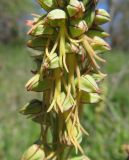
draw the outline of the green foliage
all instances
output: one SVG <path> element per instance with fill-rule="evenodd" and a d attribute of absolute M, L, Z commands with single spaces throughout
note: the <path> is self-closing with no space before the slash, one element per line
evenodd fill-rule
<path fill-rule="evenodd" d="M 7 16 L 7 15 L 13 17 L 13 18 L 20 15 L 29 10 L 32 9 L 32 4 L 31 0 L 21 0 L 23 1 L 19 0 L 1 0 L 0 3 L 0 8 L 1 14 Z"/>
<path fill-rule="evenodd" d="M 103 103 L 104 107 L 98 105 L 99 109 L 100 112 L 97 112 L 97 108 L 94 106 L 89 107 L 84 109 L 85 114 L 84 119 L 87 119 L 87 123 L 84 123 L 86 127 L 88 127 L 89 128 L 90 138 L 85 139 L 84 143 L 82 144 L 89 146 L 86 150 L 89 155 L 90 155 L 91 159 L 101 160 L 105 159 L 120 160 L 125 160 L 127 155 L 126 154 L 121 152 L 121 148 L 123 144 L 128 144 L 129 140 L 128 132 L 129 130 L 128 122 L 129 120 L 128 113 L 129 115 L 129 107 L 128 109 L 129 101 L 129 96 L 128 98 L 129 92 L 128 88 L 129 76 L 128 71 L 129 65 L 128 60 L 129 56 L 127 53 L 127 55 L 123 52 L 114 50 L 112 53 L 112 56 L 107 55 L 107 62 L 111 62 L 106 65 L 105 69 L 108 73 L 108 81 L 105 85 L 107 86 L 106 99 Z"/>
<path fill-rule="evenodd" d="M 19 41 L 19 43 L 22 43 L 23 40 L 25 40 L 24 34 L 26 27 L 22 25 L 26 22 L 20 21 L 27 15 L 29 11 L 30 12 L 34 11 L 36 7 L 34 8 L 31 0 L 0 0 L 0 33 L 0 42 L 6 43 L 15 42 Z"/>
<path fill-rule="evenodd" d="M 29 146 L 27 145 L 33 143 L 33 139 L 38 136 L 38 129 L 36 125 L 34 126 L 31 121 L 28 121 L 29 126 L 27 125 L 26 124 L 26 120 L 21 116 L 19 116 L 18 110 L 19 112 L 19 108 L 16 107 L 19 106 L 23 105 L 23 101 L 29 100 L 32 96 L 33 95 L 28 95 L 23 88 L 25 82 L 29 76 L 31 74 L 26 70 L 27 66 L 29 69 L 32 65 L 30 62 L 30 60 L 27 55 L 26 49 L 23 48 L 25 47 L 17 46 L 4 46 L 0 45 L 0 89 L 0 119 L 1 123 L 0 128 L 0 159 L 3 160 L 15 160 L 20 159 L 21 152 L 23 153 L 24 148 Z M 25 57 L 28 62 L 29 63 L 24 63 L 24 59 Z M 32 127 L 35 127 L 35 130 L 32 130 Z"/>

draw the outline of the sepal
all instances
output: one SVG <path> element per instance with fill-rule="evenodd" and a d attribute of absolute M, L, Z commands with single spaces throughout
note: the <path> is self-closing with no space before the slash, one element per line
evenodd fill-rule
<path fill-rule="evenodd" d="M 99 93 L 100 91 L 100 90 L 96 82 L 93 77 L 89 75 L 84 75 L 86 76 L 81 76 L 80 81 L 80 90 L 90 93 L 91 92 L 95 92 Z M 78 83 L 78 79 L 76 79 L 75 82 L 76 86 Z"/>
<path fill-rule="evenodd" d="M 38 25 L 36 28 L 32 29 L 32 30 L 29 34 L 33 36 L 42 36 L 45 35 L 43 36 L 47 35 L 45 36 L 50 35 L 54 34 L 54 30 L 55 31 L 52 27 L 45 25 Z"/>
<path fill-rule="evenodd" d="M 40 74 L 37 73 L 37 74 L 32 77 L 27 83 L 25 86 L 28 92 L 29 91 L 42 92 L 42 91 L 47 90 L 51 88 L 51 84 L 52 84 L 50 80 L 46 79 L 41 80 L 40 78 Z"/>
<path fill-rule="evenodd" d="M 95 14 L 95 18 L 94 23 L 97 25 L 101 25 L 106 23 L 110 21 L 111 19 L 109 14 L 106 10 L 102 9 L 97 9 L 99 10 L 96 10 Z"/>
<path fill-rule="evenodd" d="M 67 17 L 66 13 L 64 13 L 66 12 L 61 9 L 55 9 L 51 11 L 50 11 L 47 16 L 46 19 L 47 19 L 47 23 L 51 24 L 50 25 L 55 27 L 60 26 L 63 24 L 64 24 L 65 20 L 66 22 Z"/>
<path fill-rule="evenodd" d="M 56 3 L 55 0 L 38 0 L 38 1 L 42 8 L 46 10 L 47 11 L 49 11 L 55 8 L 56 7 Z"/>
<path fill-rule="evenodd" d="M 90 104 L 94 103 L 97 103 L 101 101 L 101 98 L 99 94 L 95 93 L 93 93 L 81 92 L 81 103 L 85 104 L 90 103 L 88 104 L 92 103 Z"/>
<path fill-rule="evenodd" d="M 35 114 L 37 114 L 41 112 L 42 108 L 42 102 L 36 99 L 34 99 L 29 102 L 24 106 L 20 109 L 20 113 L 24 115 Z"/>
<path fill-rule="evenodd" d="M 22 160 L 41 160 L 45 159 L 45 154 L 42 148 L 37 144 L 33 144 L 23 155 L 21 159 Z"/>
<path fill-rule="evenodd" d="M 78 19 L 82 17 L 85 11 L 85 8 L 83 3 L 77 0 L 70 0 L 68 7 L 67 5 L 67 10 L 70 17 L 73 17 Z"/>
<path fill-rule="evenodd" d="M 70 25 L 69 29 L 71 36 L 75 38 L 76 37 L 78 37 L 85 33 L 88 29 L 86 22 L 83 20 L 79 21 L 81 20 L 77 21 L 73 21 L 75 22 L 71 23 L 71 27 Z"/>

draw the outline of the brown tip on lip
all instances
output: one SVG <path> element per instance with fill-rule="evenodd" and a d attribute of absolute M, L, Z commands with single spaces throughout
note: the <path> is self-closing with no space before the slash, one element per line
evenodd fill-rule
<path fill-rule="evenodd" d="M 95 90 L 98 92 L 96 93 L 100 93 L 99 94 L 103 92 L 99 89 Z"/>
<path fill-rule="evenodd" d="M 31 47 L 31 41 L 30 40 L 26 43 L 28 47 Z"/>
<path fill-rule="evenodd" d="M 26 87 L 27 91 L 30 91 L 31 89 L 31 84 L 29 85 L 24 86 Z"/>
<path fill-rule="evenodd" d="M 29 30 L 27 33 L 27 35 L 30 35 L 31 31 Z"/>
<path fill-rule="evenodd" d="M 26 87 L 27 91 L 30 91 L 30 88 L 28 87 Z"/>

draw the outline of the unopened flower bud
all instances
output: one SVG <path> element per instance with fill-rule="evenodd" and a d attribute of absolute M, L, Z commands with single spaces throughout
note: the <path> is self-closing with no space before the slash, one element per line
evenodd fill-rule
<path fill-rule="evenodd" d="M 72 25 L 69 27 L 70 34 L 73 36 L 71 37 L 79 37 L 80 36 L 88 30 L 88 28 L 86 22 L 83 20 L 79 21 L 76 22 L 70 24 Z"/>
<path fill-rule="evenodd" d="M 20 113 L 26 115 L 32 114 L 36 114 L 40 112 L 41 112 L 42 106 L 42 102 L 36 99 L 34 99 L 29 102 L 24 106 L 20 109 Z"/>
<path fill-rule="evenodd" d="M 48 14 L 46 18 L 48 21 L 48 22 L 50 25 L 56 27 L 54 26 L 59 26 L 63 23 L 64 23 L 67 18 L 67 16 L 65 12 L 66 11 L 64 11 L 60 9 L 55 9 L 50 12 Z"/>
<path fill-rule="evenodd" d="M 100 9 L 96 10 L 96 11 L 95 15 L 96 13 L 94 23 L 97 25 L 101 25 L 110 21 L 111 20 L 110 16 L 106 10 L 102 9 Z"/>
<path fill-rule="evenodd" d="M 89 37 L 94 38 L 96 36 L 103 38 L 109 37 L 109 34 L 105 32 L 102 28 L 98 27 L 93 27 L 95 28 L 92 28 L 86 33 Z"/>
<path fill-rule="evenodd" d="M 37 36 L 50 35 L 54 34 L 54 29 L 51 27 L 43 25 L 40 25 L 38 26 L 32 30 L 29 34 L 33 36 Z"/>
<path fill-rule="evenodd" d="M 27 46 L 36 50 L 43 51 L 45 46 L 46 46 L 47 42 L 47 39 L 42 37 L 38 37 L 34 38 L 30 40 L 27 42 Z"/>
<path fill-rule="evenodd" d="M 68 7 L 67 5 L 67 10 L 69 14 L 70 17 L 78 18 L 82 17 L 84 12 L 85 12 L 85 8 L 82 2 L 81 2 L 77 0 L 70 0 Z"/>
<path fill-rule="evenodd" d="M 41 92 L 50 88 L 51 87 L 51 83 L 50 80 L 44 79 L 46 80 L 40 80 L 40 74 L 36 74 L 35 76 L 30 79 L 27 83 L 25 87 L 26 87 L 27 91 L 30 91 Z"/>
<path fill-rule="evenodd" d="M 33 144 L 23 155 L 22 159 L 20 160 L 41 160 L 45 159 L 45 154 L 43 150 L 44 149 L 41 149 L 39 145 L 35 144 Z"/>
<path fill-rule="evenodd" d="M 38 1 L 42 8 L 46 10 L 46 11 L 50 11 L 50 10 L 55 8 L 56 6 L 55 0 L 38 0 Z"/>

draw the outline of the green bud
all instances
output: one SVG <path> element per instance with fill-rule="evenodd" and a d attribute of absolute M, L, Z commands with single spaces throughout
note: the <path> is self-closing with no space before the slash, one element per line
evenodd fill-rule
<path fill-rule="evenodd" d="M 59 58 L 56 53 L 53 53 L 50 57 L 49 69 L 53 69 L 58 68 L 60 67 L 59 60 Z"/>
<path fill-rule="evenodd" d="M 101 74 L 96 74 L 95 72 L 92 76 L 95 80 L 96 82 L 100 82 L 100 81 L 104 80 L 105 76 Z"/>
<path fill-rule="evenodd" d="M 91 43 L 91 46 L 94 50 L 96 54 L 100 54 L 106 52 L 106 51 L 110 51 L 112 49 L 108 46 L 104 45 L 95 43 Z"/>
<path fill-rule="evenodd" d="M 50 11 L 50 10 L 55 8 L 56 6 L 55 0 L 38 0 L 38 1 L 42 8 L 46 10 L 46 11 Z"/>
<path fill-rule="evenodd" d="M 42 63 L 42 59 L 37 59 L 40 57 L 36 57 L 34 60 L 36 65 L 36 69 L 35 70 L 31 70 L 31 72 L 35 74 L 38 73 L 39 69 L 40 70 Z"/>
<path fill-rule="evenodd" d="M 43 25 L 38 25 L 37 27 L 32 30 L 29 34 L 33 36 L 37 36 L 50 35 L 54 34 L 54 32 L 55 30 L 51 27 Z"/>
<path fill-rule="evenodd" d="M 90 93 L 88 92 L 95 92 L 99 93 L 100 91 L 96 82 L 93 78 L 93 77 L 89 75 L 84 75 L 86 76 L 81 76 L 80 85 L 80 90 Z M 78 81 L 76 78 L 75 83 L 77 86 Z"/>
<path fill-rule="evenodd" d="M 41 112 L 42 108 L 42 102 L 36 99 L 34 99 L 29 102 L 24 106 L 20 109 L 20 113 L 24 115 L 33 114 L 39 114 L 37 113 Z"/>
<path fill-rule="evenodd" d="M 109 44 L 104 40 L 101 38 L 97 36 L 96 35 L 93 39 L 93 42 L 90 44 L 95 43 L 96 45 L 100 45 L 105 46 L 109 48 L 110 48 Z"/>
<path fill-rule="evenodd" d="M 101 98 L 97 93 L 87 93 L 83 91 L 81 94 L 81 103 L 85 103 L 83 104 L 90 103 L 96 103 L 100 102 Z"/>
<path fill-rule="evenodd" d="M 106 23 L 110 21 L 111 20 L 110 16 L 106 10 L 102 9 L 97 9 L 99 10 L 96 10 L 94 23 L 97 25 L 101 25 Z"/>
<path fill-rule="evenodd" d="M 77 0 L 70 0 L 68 7 L 67 5 L 67 10 L 70 17 L 78 18 L 82 17 L 84 12 L 85 12 L 85 8 L 82 2 L 81 2 Z"/>
<path fill-rule="evenodd" d="M 40 76 L 41 75 L 37 74 L 29 80 L 25 86 L 29 92 L 33 86 L 33 85 L 37 84 L 38 80 L 39 81 Z"/>
<path fill-rule="evenodd" d="M 51 81 L 47 79 L 41 80 L 40 81 L 40 76 L 41 75 L 37 74 L 35 76 L 30 79 L 27 83 L 25 87 L 26 87 L 27 91 L 29 91 L 42 92 L 42 91 L 50 89 L 51 85 Z"/>
<path fill-rule="evenodd" d="M 92 28 L 86 33 L 89 37 L 94 38 L 96 36 L 103 38 L 109 37 L 109 34 L 105 32 L 102 28 L 98 27 L 93 27 L 95 28 Z"/>
<path fill-rule="evenodd" d="M 50 62 L 49 68 L 52 69 L 59 68 L 60 66 L 59 61 L 59 57 L 57 56 L 53 58 Z"/>
<path fill-rule="evenodd" d="M 47 23 L 48 23 L 52 26 L 61 26 L 61 24 L 65 24 L 64 23 L 67 18 L 67 16 L 65 12 L 66 11 L 64 11 L 60 9 L 55 9 L 51 11 L 50 11 L 47 16 L 46 19 L 47 19 Z"/>
<path fill-rule="evenodd" d="M 43 150 L 41 149 L 39 145 L 35 144 L 33 144 L 23 155 L 21 160 L 41 160 L 45 159 L 45 154 Z"/>
<path fill-rule="evenodd" d="M 74 106 L 74 101 L 72 96 L 70 93 L 70 96 L 67 96 L 63 91 L 61 94 L 61 100 L 63 111 L 67 111 L 68 110 L 72 107 Z"/>
<path fill-rule="evenodd" d="M 69 31 L 72 37 L 78 37 L 85 33 L 88 29 L 86 22 L 83 20 L 79 21 L 76 21 L 75 23 L 75 20 L 73 24 L 72 22 L 70 28 L 69 26 Z"/>
<path fill-rule="evenodd" d="M 71 119 L 70 119 L 66 121 L 66 132 L 64 132 L 64 140 L 65 144 L 69 145 L 67 146 L 71 146 L 75 145 L 76 151 L 77 154 L 78 150 L 78 149 L 82 151 L 82 149 L 80 145 L 79 144 L 81 143 L 82 139 L 82 133 L 78 125 L 74 125 Z"/>
<path fill-rule="evenodd" d="M 78 130 L 78 129 L 75 125 L 72 129 L 71 134 L 77 139 L 78 143 L 81 143 L 82 139 L 82 132 Z"/>
<path fill-rule="evenodd" d="M 42 37 L 37 37 L 35 38 L 34 38 L 30 40 L 27 42 L 27 46 L 36 50 L 43 51 L 46 46 L 47 42 L 47 39 Z"/>
<path fill-rule="evenodd" d="M 52 53 L 54 54 L 50 55 L 49 59 L 46 60 L 46 62 L 44 62 L 43 66 L 44 68 L 53 69 L 61 67 L 60 66 L 59 62 L 59 58 L 56 53 Z"/>

